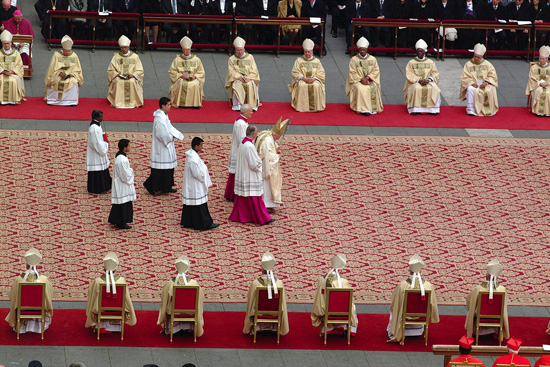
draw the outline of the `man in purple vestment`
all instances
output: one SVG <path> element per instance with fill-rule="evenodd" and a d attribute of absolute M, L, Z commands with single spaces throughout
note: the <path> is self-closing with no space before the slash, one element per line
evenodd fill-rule
<path fill-rule="evenodd" d="M 31 35 L 34 39 L 34 34 L 31 23 L 28 19 L 24 18 L 20 10 L 16 10 L 12 18 L 4 22 L 5 29 L 14 35 Z M 20 52 L 22 60 L 24 65 L 29 65 L 30 55 L 30 49 L 28 43 L 14 43 L 14 48 Z"/>

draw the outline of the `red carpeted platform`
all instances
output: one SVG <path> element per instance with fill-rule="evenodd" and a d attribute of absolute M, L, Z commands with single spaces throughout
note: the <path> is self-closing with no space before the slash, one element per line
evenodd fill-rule
<path fill-rule="evenodd" d="M 192 334 L 175 334 L 173 343 L 169 343 L 169 336 L 160 333 L 160 327 L 156 325 L 158 311 L 136 311 L 138 323 L 135 327 L 126 327 L 124 341 L 120 341 L 120 334 L 102 334 L 100 341 L 96 341 L 96 334 L 89 329 L 84 328 L 85 310 L 55 310 L 51 328 L 46 331 L 44 341 L 40 340 L 40 334 L 23 334 L 17 342 L 15 333 L 11 331 L 7 323 L 2 322 L 0 328 L 0 345 L 92 346 L 163 347 L 228 348 L 289 349 L 356 349 L 361 350 L 430 352 L 432 344 L 455 344 L 464 333 L 464 324 L 465 316 L 441 316 L 441 323 L 430 325 L 428 347 L 424 347 L 424 339 L 420 337 L 408 337 L 404 346 L 386 343 L 387 336 L 386 329 L 388 314 L 360 314 L 358 334 L 351 340 L 351 346 L 347 347 L 347 339 L 339 335 L 331 335 L 325 347 L 318 333 L 320 329 L 312 327 L 309 313 L 299 312 L 289 313 L 290 333 L 282 337 L 278 347 L 274 333 L 260 334 L 255 345 L 252 337 L 242 334 L 244 312 L 205 312 L 205 333 L 194 345 Z M 523 339 L 523 344 L 527 346 L 539 346 L 544 343 L 548 343 L 548 337 L 544 332 L 547 319 L 532 317 L 510 317 L 510 328 L 512 335 Z M 480 339 L 480 345 L 499 345 L 490 335 Z M 3 319 L 9 310 L 3 309 L 1 315 Z"/>
<path fill-rule="evenodd" d="M 328 103 L 325 111 L 317 113 L 298 113 L 286 102 L 264 102 L 250 122 L 256 124 L 273 124 L 280 115 L 286 117 L 293 116 L 293 124 L 298 125 L 363 126 L 396 127 L 453 128 L 512 129 L 545 130 L 550 129 L 550 119 L 538 117 L 532 114 L 524 107 L 501 107 L 496 116 L 483 118 L 465 115 L 465 107 L 455 106 L 443 106 L 438 116 L 426 115 L 409 116 L 404 105 L 386 105 L 384 112 L 378 115 L 368 116 L 359 115 L 349 108 L 349 104 L 341 103 Z M 41 97 L 29 97 L 27 101 L 18 106 L 3 106 L 0 110 L 1 117 L 7 119 L 68 120 L 90 120 L 91 110 L 98 109 L 104 111 L 108 131 L 110 121 L 153 121 L 153 113 L 158 107 L 158 100 L 146 100 L 144 106 L 138 109 L 116 109 L 111 107 L 106 99 L 92 98 L 81 98 L 78 107 L 66 107 L 48 106 Z M 170 116 L 172 122 L 197 123 L 232 123 L 238 114 L 231 110 L 227 101 L 204 101 L 204 107 L 200 109 L 172 109 Z"/>

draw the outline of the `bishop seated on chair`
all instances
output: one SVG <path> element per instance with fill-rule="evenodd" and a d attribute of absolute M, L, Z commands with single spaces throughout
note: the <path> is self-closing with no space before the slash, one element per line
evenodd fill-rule
<path fill-rule="evenodd" d="M 390 311 L 390 317 L 387 329 L 389 339 L 388 342 L 398 342 L 402 343 L 405 339 L 405 336 L 421 336 L 424 332 L 424 326 L 420 325 L 408 325 L 403 330 L 402 321 L 405 305 L 404 306 L 405 291 L 409 289 L 420 289 L 422 295 L 426 291 L 431 291 L 429 302 L 431 306 L 431 323 L 439 323 L 439 316 L 435 291 L 431 283 L 421 277 L 421 270 L 425 264 L 418 255 L 414 255 L 409 262 L 410 277 L 401 281 L 392 293 Z"/>
<path fill-rule="evenodd" d="M 52 302 L 53 290 L 52 284 L 46 276 L 39 274 L 37 267 L 42 258 L 41 254 L 36 248 L 31 248 L 25 253 L 26 271 L 13 279 L 12 286 L 9 294 L 10 306 L 10 310 L 5 319 L 16 332 L 17 314 L 17 307 L 19 299 L 19 284 L 27 282 L 35 283 L 44 283 L 46 288 L 44 293 L 45 299 L 46 315 L 44 329 L 48 329 L 50 325 L 53 314 L 53 306 Z M 41 320 L 38 318 L 36 319 L 23 319 L 21 322 L 19 333 L 25 333 L 29 332 L 38 333 L 42 332 Z"/>
<path fill-rule="evenodd" d="M 320 277 L 314 299 L 313 308 L 311 315 L 312 325 L 316 327 L 321 326 L 326 312 L 326 288 L 351 288 L 348 280 L 342 277 L 338 271 L 341 270 L 346 266 L 346 256 L 343 254 L 338 254 L 331 259 L 332 269 L 327 273 L 325 277 Z M 331 334 L 337 332 L 347 332 L 347 324 L 330 324 L 326 333 Z M 357 331 L 358 321 L 355 305 L 353 305 L 352 310 L 353 314 L 351 330 L 350 331 L 353 337 Z M 325 330 L 321 330 L 322 334 Z"/>
<path fill-rule="evenodd" d="M 107 296 L 114 298 L 117 296 L 117 286 L 127 284 L 123 277 L 114 273 L 119 263 L 119 259 L 115 253 L 109 252 L 103 260 L 105 273 L 91 282 L 88 291 L 86 314 L 87 317 L 85 327 L 88 328 L 93 327 L 95 330 L 98 326 L 97 324 L 99 308 L 99 299 L 101 295 L 101 285 L 106 285 L 107 292 Z M 132 326 L 136 324 L 137 320 L 131 298 L 128 289 L 125 293 L 124 303 L 126 324 Z M 102 332 L 121 332 L 122 326 L 120 322 L 106 321 L 101 321 L 100 326 Z"/>
<path fill-rule="evenodd" d="M 170 323 L 171 317 L 172 303 L 175 297 L 174 286 L 194 286 L 199 287 L 198 296 L 199 297 L 197 310 L 198 320 L 196 334 L 199 337 L 203 335 L 204 331 L 203 307 L 204 299 L 204 293 L 196 280 L 191 278 L 187 273 L 190 267 L 190 262 L 187 256 L 183 255 L 177 259 L 175 264 L 178 275 L 164 284 L 161 294 L 161 304 L 158 318 L 157 325 L 162 325 L 163 331 L 167 334 L 171 334 L 171 327 Z M 173 333 L 176 333 L 182 330 L 187 330 L 194 331 L 194 323 L 175 321 L 173 328 Z"/>
<path fill-rule="evenodd" d="M 253 281 L 251 284 L 247 294 L 247 300 L 246 315 L 244 323 L 243 333 L 251 335 L 254 334 L 253 326 L 254 324 L 254 315 L 256 307 L 256 289 L 259 287 L 268 287 L 268 298 L 276 297 L 274 298 L 282 297 L 282 314 L 280 330 L 280 335 L 285 335 L 289 332 L 288 315 L 286 304 L 286 295 L 282 281 L 274 276 L 273 271 L 276 261 L 274 257 L 270 252 L 266 252 L 262 258 L 262 275 Z M 272 331 L 277 331 L 276 325 L 267 323 L 258 325 L 258 330 L 261 331 L 267 330 Z"/>

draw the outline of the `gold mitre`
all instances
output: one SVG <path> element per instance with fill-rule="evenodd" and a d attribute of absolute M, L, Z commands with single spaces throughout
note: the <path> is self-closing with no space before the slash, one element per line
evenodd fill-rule
<path fill-rule="evenodd" d="M 11 42 L 13 38 L 13 37 L 12 33 L 7 30 L 4 30 L 0 35 L 0 41 L 3 42 Z"/>
<path fill-rule="evenodd" d="M 276 261 L 273 255 L 268 250 L 262 257 L 262 269 L 268 271 L 272 271 L 276 263 Z"/>
<path fill-rule="evenodd" d="M 339 255 L 335 255 L 331 260 L 331 264 L 334 269 L 336 269 L 340 270 L 344 268 L 347 262 L 346 255 L 344 254 L 337 254 Z"/>
<path fill-rule="evenodd" d="M 500 273 L 503 269 L 503 267 L 498 260 L 499 259 L 492 259 L 487 265 L 487 272 L 488 274 L 493 276 L 498 277 Z"/>
<path fill-rule="evenodd" d="M 62 48 L 66 50 L 68 50 L 72 49 L 73 43 L 74 43 L 70 36 L 66 35 L 62 38 L 61 42 Z"/>
<path fill-rule="evenodd" d="M 272 130 L 272 133 L 275 134 L 279 135 L 283 135 L 289 123 L 290 119 L 284 119 L 286 120 L 282 121 L 282 116 L 281 116 Z"/>
<path fill-rule="evenodd" d="M 414 254 L 410 259 L 409 264 L 409 268 L 411 272 L 416 273 L 420 273 L 421 270 L 425 264 L 418 254 Z"/>
<path fill-rule="evenodd" d="M 104 257 L 103 261 L 105 269 L 105 270 L 110 271 L 114 271 L 117 267 L 119 263 L 119 259 L 115 252 L 110 252 Z"/>
<path fill-rule="evenodd" d="M 131 44 L 131 40 L 127 37 L 124 35 L 123 35 L 118 39 L 118 43 L 120 47 L 129 47 Z"/>

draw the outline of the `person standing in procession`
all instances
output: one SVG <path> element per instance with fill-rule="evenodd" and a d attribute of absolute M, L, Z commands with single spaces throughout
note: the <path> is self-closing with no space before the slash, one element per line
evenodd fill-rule
<path fill-rule="evenodd" d="M 131 229 L 132 227 L 127 224 L 133 222 L 133 201 L 137 199 L 134 183 L 134 172 L 127 157 L 127 153 L 130 152 L 130 141 L 127 139 L 121 139 L 118 143 L 119 150 L 115 157 L 113 173 L 112 198 L 112 208 L 107 221 L 120 229 Z"/>
<path fill-rule="evenodd" d="M 155 192 L 168 193 L 174 193 L 178 191 L 174 187 L 174 170 L 177 165 L 177 159 L 174 139 L 183 140 L 185 136 L 179 131 L 173 127 L 169 119 L 168 114 L 172 106 L 169 97 L 161 97 L 159 101 L 159 109 L 154 112 L 154 121 L 150 161 L 151 171 L 150 175 L 143 184 L 147 191 L 153 196 Z"/>
<path fill-rule="evenodd" d="M 214 223 L 208 209 L 208 189 L 212 184 L 209 173 L 208 167 L 200 157 L 199 154 L 203 149 L 204 140 L 198 137 L 194 137 L 191 144 L 192 148 L 186 152 L 186 161 L 184 170 L 182 196 L 183 206 L 181 220 L 180 224 L 186 228 L 192 228 L 196 230 L 201 230 L 214 229 L 220 224 Z"/>
<path fill-rule="evenodd" d="M 241 105 L 240 116 L 235 120 L 232 133 L 232 141 L 229 159 L 228 168 L 229 173 L 224 196 L 228 201 L 234 201 L 234 195 L 235 177 L 237 153 L 242 141 L 246 135 L 246 130 L 248 127 L 248 119 L 253 115 L 253 110 L 251 106 L 247 104 Z"/>
<path fill-rule="evenodd" d="M 252 222 L 256 224 L 267 224 L 274 221 L 269 214 L 262 198 L 263 193 L 262 164 L 263 156 L 258 154 L 253 143 L 258 133 L 258 129 L 254 126 L 249 126 L 246 131 L 246 137 L 243 139 L 238 151 L 237 157 L 235 179 L 235 199 L 233 209 L 231 214 L 229 220 L 242 223 Z"/>
<path fill-rule="evenodd" d="M 277 143 L 282 136 L 289 122 L 289 119 L 282 121 L 281 117 L 274 128 L 270 130 L 265 130 L 259 133 L 255 141 L 255 146 L 259 154 L 264 156 L 262 167 L 263 189 L 263 200 L 268 211 L 272 212 L 282 204 L 282 174 L 280 162 L 279 145 Z"/>
<path fill-rule="evenodd" d="M 87 189 L 89 193 L 95 193 L 99 194 L 107 192 L 111 189 L 112 180 L 109 171 L 110 162 L 108 157 L 109 143 L 106 135 L 100 126 L 103 119 L 103 112 L 99 110 L 92 110 L 92 121 L 89 128 L 88 135 L 86 162 L 88 174 Z"/>

